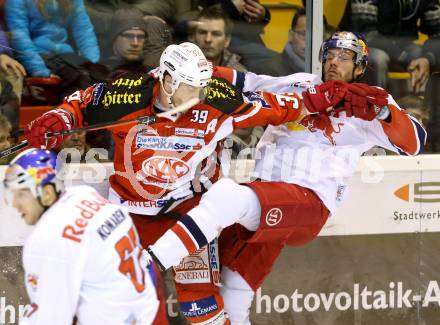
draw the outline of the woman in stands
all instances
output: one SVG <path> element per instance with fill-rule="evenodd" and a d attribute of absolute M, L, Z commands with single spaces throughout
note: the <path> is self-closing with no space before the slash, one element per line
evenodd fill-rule
<path fill-rule="evenodd" d="M 46 77 L 61 78 L 62 92 L 70 92 L 74 88 L 82 87 L 82 83 L 87 85 L 94 81 L 89 72 L 92 63 L 98 62 L 100 54 L 95 34 L 92 25 L 85 9 L 83 0 L 6 0 L 5 7 L 5 17 L 8 28 L 11 33 L 11 45 L 16 50 L 17 56 L 31 77 Z M 69 43 L 69 35 L 73 38 L 74 44 Z"/>

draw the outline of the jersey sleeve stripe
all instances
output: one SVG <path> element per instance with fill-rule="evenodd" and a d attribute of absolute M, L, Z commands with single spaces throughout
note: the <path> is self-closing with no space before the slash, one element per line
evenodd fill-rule
<path fill-rule="evenodd" d="M 413 127 L 415 138 L 416 144 L 416 148 L 415 146 L 414 150 L 409 151 L 409 149 L 403 149 L 400 147 L 394 144 L 393 145 L 397 150 L 400 156 L 401 155 L 406 156 L 411 155 L 415 155 L 419 154 L 423 151 L 426 139 L 426 132 L 417 120 L 413 117 L 409 115 L 408 116 L 409 118 Z"/>
<path fill-rule="evenodd" d="M 380 121 L 384 131 L 390 142 L 399 152 L 399 154 L 415 155 L 419 153 L 423 148 L 425 141 L 426 135 L 422 127 L 417 120 L 412 117 L 403 110 L 392 104 L 388 104 L 391 114 L 391 122 Z"/>
<path fill-rule="evenodd" d="M 414 116 L 409 115 L 411 121 L 415 127 L 417 136 L 418 145 L 418 149 L 416 153 L 417 154 L 422 153 L 425 145 L 426 143 L 427 133 L 418 120 L 413 117 Z"/>
<path fill-rule="evenodd" d="M 245 80 L 245 73 L 240 71 L 234 70 L 234 72 L 233 85 L 241 92 L 243 91 Z"/>
<path fill-rule="evenodd" d="M 193 252 L 197 250 L 197 245 L 196 247 L 195 241 L 186 229 L 186 227 L 179 222 L 178 221 L 171 229 L 183 243 L 188 252 Z"/>
<path fill-rule="evenodd" d="M 178 223 L 184 228 L 185 232 L 193 238 L 194 238 L 198 246 L 197 248 L 200 248 L 206 245 L 207 245 L 208 242 L 205 236 L 201 230 L 191 217 L 187 215 L 180 219 Z M 191 251 L 193 250 L 188 250 Z"/>
<path fill-rule="evenodd" d="M 241 115 L 245 113 L 251 108 L 254 106 L 250 103 L 248 103 L 242 107 L 243 108 L 238 111 L 234 112 L 231 114 L 232 116 L 237 115 Z"/>
<path fill-rule="evenodd" d="M 234 121 L 236 122 L 240 122 L 249 118 L 255 115 L 259 112 L 262 107 L 261 104 L 257 104 L 259 105 L 254 106 L 254 108 L 248 113 L 244 115 L 241 115 L 237 117 L 234 117 Z"/>
<path fill-rule="evenodd" d="M 409 156 L 408 153 L 407 153 L 397 146 L 393 144 L 393 145 L 397 150 L 399 155 L 405 156 Z"/>

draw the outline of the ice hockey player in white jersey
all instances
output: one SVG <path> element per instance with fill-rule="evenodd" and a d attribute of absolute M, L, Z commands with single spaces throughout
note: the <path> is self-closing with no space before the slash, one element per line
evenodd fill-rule
<path fill-rule="evenodd" d="M 138 234 L 125 208 L 112 204 L 97 193 L 91 186 L 80 186 L 63 188 L 62 182 L 56 175 L 57 154 L 47 150 L 31 149 L 17 156 L 10 164 L 5 174 L 4 184 L 7 202 L 17 209 L 27 224 L 36 226 L 24 245 L 23 256 L 23 264 L 25 271 L 25 283 L 31 304 L 20 324 L 71 325 L 75 315 L 80 325 L 115 324 L 151 324 L 155 318 L 159 304 L 150 272 L 142 258 Z"/>
<path fill-rule="evenodd" d="M 315 112 L 327 107 L 329 112 L 305 116 L 301 121 L 267 129 L 260 143 L 257 154 L 255 175 L 258 180 L 248 184 L 239 185 L 227 178 L 220 179 L 203 196 L 198 206 L 194 208 L 153 245 L 149 247 L 150 254 L 165 268 L 178 264 L 181 259 L 202 247 L 220 234 L 220 259 L 222 263 L 222 293 L 225 303 L 225 309 L 232 324 L 249 324 L 249 310 L 254 294 L 270 271 L 276 259 L 285 245 L 297 246 L 306 244 L 316 237 L 329 217 L 335 214 L 347 191 L 347 182 L 354 170 L 361 155 L 374 146 L 380 146 L 402 155 L 416 155 L 422 151 L 427 134 L 418 121 L 400 109 L 391 96 L 385 90 L 356 82 L 364 72 L 368 62 L 368 48 L 362 36 L 349 32 L 337 32 L 323 43 L 321 58 L 323 66 L 323 84 L 317 85 L 317 76 L 302 73 L 280 78 L 275 78 L 251 74 L 241 75 L 235 71 L 225 71 L 236 80 L 241 80 L 245 91 L 260 90 L 302 93 L 304 104 Z"/>

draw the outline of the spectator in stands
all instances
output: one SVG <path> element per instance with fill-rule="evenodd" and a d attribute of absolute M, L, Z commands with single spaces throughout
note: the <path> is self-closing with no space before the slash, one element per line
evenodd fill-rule
<path fill-rule="evenodd" d="M 102 144 L 109 139 L 99 139 L 102 137 L 102 133 L 98 131 L 83 131 L 74 133 L 62 141 L 58 149 L 54 149 L 60 156 L 61 160 L 69 163 L 72 162 L 76 163 L 79 162 L 83 163 L 111 161 L 113 158 L 113 153 L 111 152 Z M 64 149 L 69 149 L 71 150 L 61 151 Z"/>
<path fill-rule="evenodd" d="M 147 35 L 147 23 L 144 19 L 143 13 L 138 9 L 134 7 L 126 7 L 116 10 L 111 20 L 112 31 L 107 37 L 111 42 L 111 52 L 108 56 L 104 56 L 101 62 L 105 65 L 108 71 L 105 81 L 109 81 L 121 74 L 129 71 L 134 72 L 148 71 L 156 66 L 147 66 L 144 64 L 146 55 L 144 46 Z M 109 154 L 109 158 L 112 159 L 114 150 L 114 143 L 110 133 L 106 130 L 100 130 L 91 132 L 92 143 L 93 147 L 106 149 Z"/>
<path fill-rule="evenodd" d="M 421 91 L 429 76 L 430 68 L 440 67 L 440 62 L 437 62 L 440 54 L 440 5 L 438 0 L 381 1 L 377 0 L 368 1 L 356 0 L 349 0 L 339 28 L 363 33 L 371 47 L 382 50 L 372 50 L 370 56 L 370 62 L 377 67 L 375 84 L 386 87 L 386 81 L 388 66 L 393 69 L 401 69 L 410 72 L 413 90 L 417 93 Z M 418 39 L 418 31 L 428 35 L 429 39 L 421 46 L 413 42 Z"/>
<path fill-rule="evenodd" d="M 147 33 L 146 26 L 146 22 L 144 21 L 142 12 L 138 9 L 134 8 L 123 8 L 116 11 L 112 19 L 112 30 L 108 37 L 112 42 L 112 52 L 108 57 L 104 57 L 102 61 L 111 71 L 111 77 L 119 72 L 128 71 L 141 71 L 147 69 L 143 66 L 144 52 L 144 46 Z"/>
<path fill-rule="evenodd" d="M 286 74 L 301 72 L 305 72 L 305 58 L 306 36 L 306 13 L 304 8 L 299 8 L 295 13 L 292 19 L 291 28 L 288 33 L 288 41 L 286 44 L 282 53 L 284 63 L 286 64 Z"/>
<path fill-rule="evenodd" d="M 147 35 L 144 46 L 146 55 L 145 54 L 143 64 L 146 66 L 152 66 L 156 67 L 160 65 L 159 64 L 160 56 L 165 48 L 172 43 L 172 28 L 166 23 L 162 21 L 155 16 L 144 16 L 144 20 L 146 21 Z"/>
<path fill-rule="evenodd" d="M 231 159 L 255 159 L 255 149 L 260 139 L 264 132 L 264 127 L 248 127 L 250 128 L 241 129 L 240 132 L 234 131 L 235 132 L 228 137 L 225 143 L 225 149 L 230 150 Z"/>
<path fill-rule="evenodd" d="M 427 139 L 427 146 L 431 152 L 440 153 L 440 90 L 440 72 L 435 72 L 430 75 L 425 90 L 424 98 L 424 102 L 429 111 L 428 130 L 429 137 Z"/>
<path fill-rule="evenodd" d="M 198 14 L 197 8 L 201 7 L 203 8 L 213 6 L 220 7 L 231 19 L 234 24 L 229 50 L 240 55 L 242 59 L 241 63 L 251 71 L 256 73 L 276 76 L 285 75 L 284 65 L 280 54 L 267 48 L 266 47 L 260 35 L 264 32 L 264 27 L 270 22 L 270 13 L 268 9 L 260 4 L 258 0 L 200 0 L 195 2 L 192 13 L 185 13 L 186 21 L 182 22 L 178 27 L 184 24 L 191 34 L 191 22 Z"/>
<path fill-rule="evenodd" d="M 95 28 L 95 30 L 101 50 L 104 54 L 104 58 L 112 52 L 112 40 L 109 40 L 108 35 L 113 33 L 113 29 L 112 20 L 115 13 L 121 9 L 134 8 L 140 10 L 146 23 L 146 37 L 144 43 L 144 49 L 146 54 L 144 57 L 144 65 L 149 66 L 158 66 L 160 56 L 163 51 L 172 41 L 172 29 L 165 21 L 172 21 L 175 14 L 181 9 L 178 8 L 189 6 L 187 2 L 191 0 L 120 0 L 116 1 L 100 0 L 85 0 L 87 11 Z"/>
<path fill-rule="evenodd" d="M 160 18 L 161 20 L 170 22 L 174 19 L 174 15 L 179 12 L 179 8 L 190 6 L 190 0 L 115 0 L 111 1 L 105 0 L 85 0 L 85 6 L 90 17 L 97 30 L 96 32 L 99 38 L 105 38 L 107 34 L 112 29 L 111 22 L 114 12 L 122 8 L 137 8 L 142 12 L 144 16 L 154 16 Z"/>
<path fill-rule="evenodd" d="M 306 37 L 306 12 L 304 8 L 299 7 L 296 11 L 291 22 L 291 28 L 288 32 L 288 41 L 286 44 L 282 53 L 283 61 L 285 65 L 285 75 L 300 72 L 305 72 L 305 59 Z M 328 38 L 337 30 L 333 27 L 329 26 L 325 16 L 323 18 L 324 39 Z"/>
<path fill-rule="evenodd" d="M 30 76 L 41 77 L 54 77 L 62 79 L 62 88 L 67 94 L 74 89 L 82 88 L 94 81 L 91 63 L 99 62 L 100 54 L 93 28 L 84 6 L 83 0 L 58 0 L 54 1 L 42 0 L 6 0 L 5 9 L 6 22 L 12 35 L 11 44 L 16 51 L 21 62 Z M 69 43 L 70 34 L 75 42 L 75 46 Z"/>
<path fill-rule="evenodd" d="M 4 115 L 10 122 L 12 126 L 14 134 L 18 130 L 20 111 L 20 99 L 14 91 L 13 86 L 5 77 L 0 75 L 0 114 Z"/>
<path fill-rule="evenodd" d="M 190 40 L 199 46 L 208 60 L 209 60 L 215 65 L 230 67 L 243 72 L 247 71 L 246 67 L 240 63 L 240 56 L 227 50 L 231 40 L 232 23 L 220 7 L 214 6 L 203 8 L 195 21 L 193 34 L 190 36 Z M 231 154 L 232 158 L 237 158 L 242 151 L 247 148 L 250 154 L 250 149 L 255 148 L 264 130 L 262 127 L 251 127 L 243 129 L 237 129 L 229 138 L 230 141 L 229 146 L 232 151 Z M 243 158 L 247 157 L 252 158 L 251 155 L 243 154 Z"/>
<path fill-rule="evenodd" d="M 12 128 L 11 124 L 8 119 L 5 115 L 0 114 L 0 151 L 6 149 L 11 146 L 11 134 Z M 0 159 L 0 164 L 8 164 L 12 158 L 13 157 L 9 156 Z"/>
<path fill-rule="evenodd" d="M 19 108 L 23 85 L 23 79 L 26 75 L 26 72 L 23 66 L 13 58 L 13 53 L 6 36 L 0 24 L 0 113 L 6 116 L 10 121 L 14 131 L 18 130 L 19 118 Z"/>
<path fill-rule="evenodd" d="M 419 121 L 421 122 L 422 126 L 426 129 L 428 125 L 429 117 L 429 111 L 425 104 L 424 100 L 422 97 L 414 95 L 409 95 L 398 99 L 396 102 L 400 107 L 404 107 L 407 112 L 413 116 Z"/>
<path fill-rule="evenodd" d="M 190 40 L 199 46 L 208 60 L 209 60 L 215 65 L 230 67 L 243 72 L 247 72 L 246 67 L 240 63 L 240 56 L 234 53 L 231 53 L 228 49 L 231 39 L 231 34 L 233 26 L 231 21 L 224 13 L 222 9 L 217 7 L 207 7 L 200 12 L 196 20 L 195 29 L 193 34 L 190 38 Z"/>
<path fill-rule="evenodd" d="M 86 131 L 81 131 L 83 132 L 74 133 L 62 142 L 58 151 L 60 151 L 64 149 L 70 148 L 78 150 L 79 153 L 81 158 L 80 160 L 82 161 L 85 159 L 85 155 L 90 148 L 86 142 Z"/>

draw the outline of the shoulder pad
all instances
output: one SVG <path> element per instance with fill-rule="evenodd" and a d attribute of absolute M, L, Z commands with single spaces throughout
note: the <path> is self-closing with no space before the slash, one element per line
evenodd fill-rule
<path fill-rule="evenodd" d="M 146 73 L 136 73 L 130 72 L 119 75 L 111 81 L 105 84 L 95 84 L 93 91 L 94 98 L 84 111 L 86 120 L 89 124 L 110 121 L 118 120 L 126 115 L 145 108 L 151 102 L 153 89 L 156 80 Z"/>
<path fill-rule="evenodd" d="M 241 92 L 240 92 L 230 83 L 226 79 L 220 78 L 211 78 L 209 85 L 205 89 L 205 96 L 204 103 L 205 103 L 223 112 L 223 113 L 230 114 L 243 104 L 244 104 L 244 100 Z"/>

